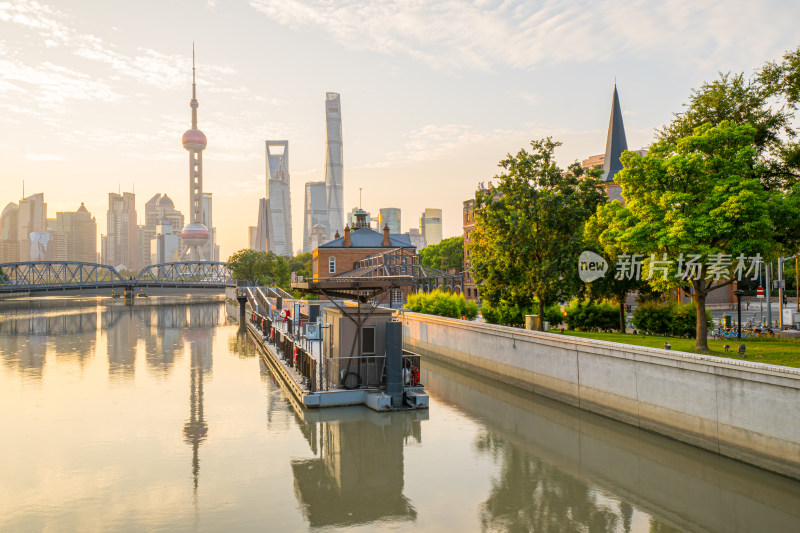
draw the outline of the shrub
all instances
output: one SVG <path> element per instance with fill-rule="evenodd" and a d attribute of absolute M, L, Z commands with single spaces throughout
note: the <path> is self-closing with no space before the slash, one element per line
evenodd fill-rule
<path fill-rule="evenodd" d="M 565 311 L 566 315 L 565 320 L 569 329 L 579 330 L 583 331 L 612 330 L 619 328 L 619 312 L 617 308 L 606 301 L 601 302 L 597 302 L 590 300 L 579 300 L 577 299 L 572 301 Z"/>
<path fill-rule="evenodd" d="M 694 303 L 678 305 L 673 302 L 664 303 L 648 302 L 640 305 L 634 313 L 633 318 L 633 323 L 636 328 L 651 334 L 692 338 L 696 338 L 697 309 Z M 713 323 L 711 312 L 706 310 L 706 317 L 709 324 Z"/>
<path fill-rule="evenodd" d="M 526 315 L 534 315 L 538 314 L 538 302 L 534 300 L 534 304 L 529 308 L 520 308 L 518 305 L 510 306 L 506 300 L 501 300 L 497 306 L 493 306 L 486 301 L 482 304 L 481 311 L 483 317 L 488 323 L 515 326 L 524 326 Z M 544 321 L 548 321 L 552 327 L 558 327 L 564 320 L 564 315 L 559 304 L 556 303 L 546 307 L 544 311 Z"/>
<path fill-rule="evenodd" d="M 478 308 L 474 302 L 467 302 L 463 295 L 458 295 L 439 290 L 436 290 L 429 293 L 420 292 L 410 295 L 407 300 L 405 307 L 411 311 L 454 318 L 460 318 L 464 316 L 471 320 L 477 316 Z"/>
<path fill-rule="evenodd" d="M 645 302 L 639 305 L 633 315 L 633 324 L 635 328 L 641 331 L 656 335 L 669 335 L 673 328 L 673 315 L 674 303 Z"/>

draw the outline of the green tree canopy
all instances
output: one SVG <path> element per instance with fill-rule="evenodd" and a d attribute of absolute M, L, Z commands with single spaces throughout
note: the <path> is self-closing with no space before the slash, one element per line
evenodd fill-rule
<path fill-rule="evenodd" d="M 659 140 L 667 140 L 674 144 L 681 138 L 692 136 L 696 128 L 704 124 L 718 125 L 727 120 L 739 125 L 749 124 L 755 128 L 752 147 L 756 150 L 758 166 L 753 169 L 765 187 L 787 191 L 800 180 L 800 146 L 793 124 L 797 105 L 800 100 L 800 48 L 785 53 L 781 62 L 769 62 L 747 79 L 743 73 L 721 73 L 718 79 L 704 84 L 692 93 L 682 112 L 676 114 L 674 120 L 658 132 Z"/>
<path fill-rule="evenodd" d="M 600 235 L 617 220 L 624 224 L 631 215 L 617 200 L 598 207 L 596 212 L 587 222 L 584 233 L 586 248 L 594 251 L 604 257 L 612 264 L 616 263 L 621 252 L 618 241 L 601 240 Z M 587 284 L 587 291 L 589 296 L 594 299 L 608 298 L 617 303 L 619 318 L 619 332 L 626 333 L 625 301 L 630 293 L 641 290 L 646 283 L 638 279 L 624 277 L 618 278 L 613 275 L 607 275 Z"/>
<path fill-rule="evenodd" d="M 272 252 L 260 252 L 249 249 L 243 249 L 236 252 L 227 259 L 233 279 L 250 281 L 259 285 L 270 286 L 278 286 L 285 289 L 290 288 L 290 273 L 287 259 L 279 256 Z"/>
<path fill-rule="evenodd" d="M 598 233 L 598 239 L 604 246 L 629 254 L 641 254 L 662 260 L 664 256 L 673 260 L 696 253 L 704 259 L 692 280 L 683 281 L 676 271 L 678 262 L 667 265 L 671 270 L 665 277 L 660 271 L 648 281 L 653 287 L 663 290 L 679 287 L 692 296 L 697 305 L 697 351 L 708 351 L 705 301 L 709 292 L 732 282 L 727 276 L 719 277 L 709 269 L 713 258 L 725 257 L 732 262 L 740 253 L 749 258 L 758 254 L 769 256 L 778 248 L 769 205 L 781 196 L 781 192 L 764 189 L 758 177 L 758 152 L 754 146 L 757 129 L 750 125 L 737 125 L 727 120 L 716 126 L 702 124 L 693 135 L 677 139 L 663 138 L 653 145 L 645 157 L 628 151 L 622 156 L 623 170 L 616 176 L 627 202 L 626 206 L 603 206 L 595 218 L 607 226 Z M 642 268 L 643 277 L 649 275 L 650 266 L 647 258 Z"/>
<path fill-rule="evenodd" d="M 476 193 L 475 228 L 470 256 L 475 279 L 480 283 L 483 298 L 494 306 L 504 300 L 508 306 L 528 309 L 537 299 L 540 317 L 544 315 L 544 308 L 550 303 L 568 299 L 580 285 L 577 272 L 577 262 L 583 246 L 583 227 L 587 219 L 605 199 L 595 171 L 584 176 L 585 170 L 577 163 L 565 171 L 556 166 L 553 150 L 561 144 L 548 138 L 531 142 L 531 152 L 522 149 L 515 155 L 510 154 L 498 164 L 504 170 L 489 187 Z"/>
<path fill-rule="evenodd" d="M 420 261 L 423 265 L 439 269 L 443 269 L 455 267 L 461 268 L 463 264 L 463 257 L 464 253 L 463 246 L 464 241 L 463 235 L 444 239 L 439 244 L 427 246 L 420 251 Z"/>

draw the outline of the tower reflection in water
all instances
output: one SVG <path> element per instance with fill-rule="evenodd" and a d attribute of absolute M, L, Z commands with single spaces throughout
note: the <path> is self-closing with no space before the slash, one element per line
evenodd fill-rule
<path fill-rule="evenodd" d="M 190 359 L 189 415 L 183 426 L 184 442 L 192 447 L 192 459 L 191 466 L 194 496 L 197 496 L 200 468 L 199 447 L 207 438 L 209 429 L 204 413 L 203 388 L 205 379 L 211 374 L 213 358 L 212 349 L 215 326 L 223 323 L 222 303 L 208 303 L 188 304 L 183 301 L 173 304 L 142 302 L 137 301 L 135 305 L 126 305 L 122 303 L 109 304 L 103 309 L 101 322 L 108 341 L 109 375 L 127 380 L 134 378 L 136 356 L 139 342 L 143 341 L 149 373 L 166 375 L 171 372 L 177 359 L 188 344 Z"/>
<path fill-rule="evenodd" d="M 428 419 L 428 410 L 388 413 L 378 413 L 362 407 L 336 408 L 304 410 L 296 405 L 295 416 L 306 440 L 317 457 L 308 459 L 294 459 L 291 464 L 295 481 L 295 494 L 303 512 L 311 527 L 350 526 L 378 521 L 402 522 L 416 520 L 417 513 L 411 502 L 404 496 L 404 447 L 410 438 L 421 444 L 421 422 Z"/>
<path fill-rule="evenodd" d="M 188 308 L 189 314 L 188 325 L 183 331 L 183 340 L 188 343 L 190 352 L 190 393 L 189 398 L 190 414 L 183 427 L 184 437 L 184 442 L 192 447 L 192 473 L 194 497 L 197 498 L 200 466 L 199 451 L 200 444 L 207 438 L 209 428 L 204 416 L 203 387 L 205 378 L 211 374 L 213 358 L 212 356 L 213 326 L 219 323 L 220 315 L 220 305 L 214 306 L 194 306 Z"/>

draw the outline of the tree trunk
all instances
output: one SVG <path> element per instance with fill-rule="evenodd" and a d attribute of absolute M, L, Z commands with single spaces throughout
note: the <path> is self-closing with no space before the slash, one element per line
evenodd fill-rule
<path fill-rule="evenodd" d="M 620 329 L 620 333 L 626 333 L 625 312 L 625 296 L 623 293 L 619 299 L 619 307 Z"/>
<path fill-rule="evenodd" d="M 695 293 L 693 297 L 696 303 L 697 318 L 696 327 L 696 351 L 699 353 L 707 353 L 710 351 L 708 347 L 707 336 L 706 305 L 706 295 L 707 297 L 706 282 L 703 280 L 695 280 L 693 282 Z"/>
<path fill-rule="evenodd" d="M 544 331 L 544 302 L 540 297 L 538 304 L 538 314 L 539 312 L 538 328 L 536 328 L 540 331 Z"/>

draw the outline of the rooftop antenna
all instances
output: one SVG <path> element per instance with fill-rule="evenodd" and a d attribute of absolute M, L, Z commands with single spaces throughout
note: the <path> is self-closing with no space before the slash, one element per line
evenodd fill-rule
<path fill-rule="evenodd" d="M 24 189 L 24 180 L 22 180 L 22 196 L 23 200 L 25 198 Z"/>
<path fill-rule="evenodd" d="M 360 186 L 359 191 L 359 209 L 363 208 L 362 207 L 362 197 L 361 199 L 362 193 L 362 189 Z"/>

